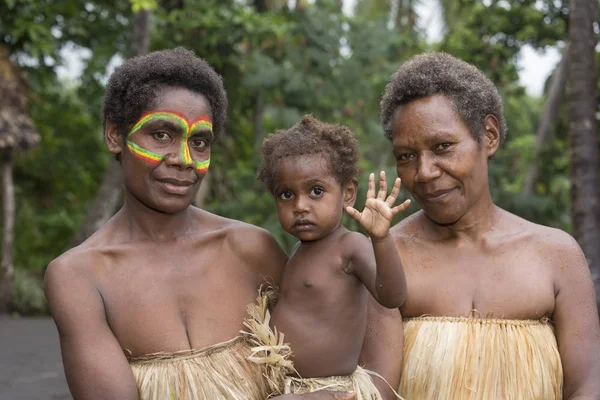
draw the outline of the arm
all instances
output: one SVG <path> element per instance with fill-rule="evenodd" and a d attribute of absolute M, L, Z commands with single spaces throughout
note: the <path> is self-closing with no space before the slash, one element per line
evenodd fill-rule
<path fill-rule="evenodd" d="M 553 318 L 558 345 L 563 367 L 564 379 L 564 399 L 579 400 L 600 400 L 600 330 L 600 326 L 593 284 L 587 262 L 578 244 L 572 238 L 567 236 L 567 243 L 562 243 L 555 247 L 559 254 L 556 258 L 562 265 L 556 265 L 555 291 L 556 297 Z M 566 234 L 560 232 L 561 236 Z"/>
<path fill-rule="evenodd" d="M 102 299 L 97 289 L 80 268 L 55 262 L 48 267 L 45 278 L 44 287 L 50 310 L 58 329 L 65 373 L 70 390 L 75 400 L 139 400 L 138 391 L 132 372 L 120 346 L 107 323 Z"/>
<path fill-rule="evenodd" d="M 377 377 L 372 378 L 384 400 L 397 399 L 390 387 L 398 391 L 401 374 L 403 351 L 403 327 L 401 314 L 398 309 L 385 309 L 372 298 L 369 300 L 367 328 L 359 363 L 367 369 L 375 372 L 382 376 L 388 383 Z"/>
<path fill-rule="evenodd" d="M 359 240 L 357 235 L 352 235 L 350 246 L 351 255 L 350 259 L 352 268 L 378 302 L 388 308 L 396 308 L 401 306 L 406 299 L 407 287 L 405 276 L 401 260 L 389 230 L 392 218 L 400 212 L 406 209 L 410 203 L 409 199 L 399 206 L 392 207 L 398 195 L 400 188 L 400 179 L 397 178 L 391 193 L 387 198 L 387 184 L 383 170 L 380 174 L 380 189 L 376 199 L 375 195 L 374 174 L 370 175 L 366 204 L 362 213 L 351 207 L 347 207 L 347 212 L 365 228 L 371 237 L 372 251 L 366 248 L 365 241 Z"/>

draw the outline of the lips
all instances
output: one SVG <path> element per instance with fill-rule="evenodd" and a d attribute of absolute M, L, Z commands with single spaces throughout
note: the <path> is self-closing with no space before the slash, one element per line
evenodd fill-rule
<path fill-rule="evenodd" d="M 444 200 L 454 189 L 442 189 L 434 191 L 419 194 L 420 198 L 426 201 L 431 202 L 435 202 Z"/>
<path fill-rule="evenodd" d="M 179 195 L 183 195 L 187 194 L 195 182 L 191 180 L 183 180 L 172 178 L 160 178 L 162 179 L 157 179 L 158 181 L 166 192 Z"/>
<path fill-rule="evenodd" d="M 311 230 L 315 225 L 315 224 L 308 220 L 298 220 L 293 223 L 292 227 L 297 230 L 300 231 L 304 231 Z"/>

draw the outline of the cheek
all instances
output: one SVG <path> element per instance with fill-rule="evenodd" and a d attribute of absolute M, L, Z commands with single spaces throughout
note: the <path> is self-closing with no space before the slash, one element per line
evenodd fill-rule
<path fill-rule="evenodd" d="M 290 213 L 287 211 L 287 207 L 283 204 L 280 203 L 276 203 L 276 208 L 277 214 L 280 220 L 280 221 L 284 222 L 288 220 L 289 218 Z"/>
<path fill-rule="evenodd" d="M 397 175 L 401 180 L 401 188 L 406 189 L 404 190 L 412 191 L 414 174 L 411 175 L 408 168 L 404 167 L 397 166 L 396 169 Z"/>

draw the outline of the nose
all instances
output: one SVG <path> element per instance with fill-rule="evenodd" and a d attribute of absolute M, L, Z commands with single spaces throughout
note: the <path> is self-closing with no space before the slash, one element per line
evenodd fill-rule
<path fill-rule="evenodd" d="M 175 148 L 165 156 L 165 162 L 167 166 L 170 166 L 182 168 L 193 168 L 194 163 L 191 157 L 190 150 L 188 146 L 186 141 L 182 141 L 176 150 Z"/>
<path fill-rule="evenodd" d="M 294 203 L 294 208 L 293 210 L 295 214 L 301 214 L 305 213 L 309 211 L 309 199 L 306 198 L 306 196 L 297 196 Z"/>
<path fill-rule="evenodd" d="M 415 181 L 422 183 L 428 182 L 440 177 L 442 175 L 442 171 L 436 163 L 435 156 L 427 154 L 423 154 L 418 157 L 417 168 L 415 177 Z"/>

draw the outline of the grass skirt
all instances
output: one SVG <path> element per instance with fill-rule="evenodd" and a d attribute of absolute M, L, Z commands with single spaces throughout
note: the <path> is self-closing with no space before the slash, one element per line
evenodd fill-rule
<path fill-rule="evenodd" d="M 563 372 L 553 327 L 548 320 L 513 320 L 447 317 L 419 317 L 404 319 L 403 369 L 399 391 L 401 395 L 410 400 L 429 400 L 434 399 L 455 400 L 545 400 L 562 399 Z"/>
<path fill-rule="evenodd" d="M 246 340 L 242 337 L 237 337 L 229 341 L 217 344 L 201 350 L 184 351 L 175 353 L 157 353 L 128 359 L 137 384 L 141 400 L 265 400 L 269 393 L 269 387 L 263 376 L 263 368 L 246 360 L 250 354 L 250 348 Z"/>
<path fill-rule="evenodd" d="M 381 400 L 382 398 L 367 371 L 359 366 L 353 374 L 346 376 L 335 376 L 319 378 L 298 378 L 289 376 L 285 379 L 284 390 L 284 394 L 302 394 L 309 393 L 321 390 L 338 391 L 353 391 L 357 394 L 356 400 Z"/>

